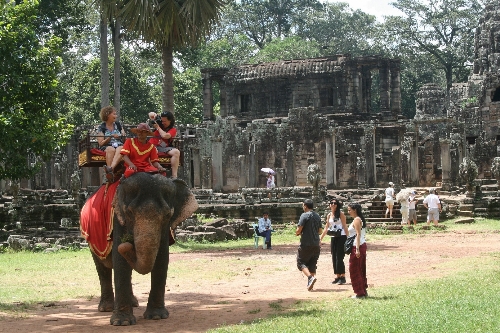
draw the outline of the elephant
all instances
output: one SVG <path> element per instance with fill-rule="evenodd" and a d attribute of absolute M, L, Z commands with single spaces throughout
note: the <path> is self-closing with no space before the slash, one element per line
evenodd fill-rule
<path fill-rule="evenodd" d="M 184 181 L 177 179 L 173 180 L 158 174 L 152 175 L 142 171 L 122 180 L 117 188 L 112 203 L 114 209 L 111 252 L 103 260 L 93 252 L 92 254 L 101 285 L 101 299 L 97 310 L 104 312 L 113 312 L 110 319 L 110 324 L 117 326 L 124 325 L 132 325 L 136 323 L 136 319 L 133 313 L 133 306 L 138 306 L 137 300 L 133 294 L 131 281 L 132 269 L 141 274 L 151 273 L 151 287 L 146 310 L 142 316 L 146 319 L 168 319 L 169 313 L 165 306 L 164 298 L 169 258 L 169 239 L 170 231 L 196 211 L 198 204 L 194 196 Z M 113 268 L 115 289 L 113 293 L 112 276 Z"/>

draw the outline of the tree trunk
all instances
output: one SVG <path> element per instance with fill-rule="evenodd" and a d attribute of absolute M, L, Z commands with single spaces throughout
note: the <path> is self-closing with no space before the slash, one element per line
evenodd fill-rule
<path fill-rule="evenodd" d="M 117 112 L 118 118 L 120 118 L 120 100 L 121 78 L 120 74 L 121 40 L 120 34 L 121 26 L 121 21 L 118 17 L 115 21 L 113 32 L 114 59 L 114 95 L 113 104 Z"/>
<path fill-rule="evenodd" d="M 107 20 L 101 13 L 100 28 L 100 52 L 101 74 L 101 108 L 109 105 L 109 78 L 108 55 L 107 32 Z"/>
<path fill-rule="evenodd" d="M 453 82 L 453 73 L 452 64 L 447 64 L 445 67 L 446 80 L 447 84 L 447 94 L 448 94 L 452 86 Z"/>
<path fill-rule="evenodd" d="M 173 48 L 170 42 L 166 45 L 163 45 L 161 49 L 162 53 L 162 70 L 163 74 L 162 81 L 162 111 L 164 112 L 169 111 L 174 113 L 174 93 L 173 70 Z"/>

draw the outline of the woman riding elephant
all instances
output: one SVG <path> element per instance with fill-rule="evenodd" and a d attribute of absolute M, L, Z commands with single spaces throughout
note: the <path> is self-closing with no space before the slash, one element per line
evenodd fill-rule
<path fill-rule="evenodd" d="M 111 252 L 104 257 L 92 253 L 101 285 L 101 298 L 98 311 L 114 311 L 109 321 L 113 325 L 131 325 L 137 323 L 133 311 L 133 305 L 137 306 L 137 301 L 133 295 L 131 282 L 132 268 L 141 274 L 151 273 L 151 287 L 146 310 L 142 316 L 146 319 L 166 319 L 169 314 L 165 306 L 165 289 L 169 257 L 169 238 L 170 228 L 174 228 L 193 213 L 198 207 L 196 200 L 184 181 L 170 179 L 158 174 L 151 174 L 143 172 L 138 172 L 122 180 L 116 191 L 112 205 L 114 209 L 114 216 L 112 220 L 112 230 L 108 232 L 108 241 L 112 243 Z M 113 292 L 112 279 L 112 269 L 114 269 L 114 277 L 115 291 Z M 85 206 L 91 206 L 86 204 L 82 210 L 81 220 L 83 219 Z"/>

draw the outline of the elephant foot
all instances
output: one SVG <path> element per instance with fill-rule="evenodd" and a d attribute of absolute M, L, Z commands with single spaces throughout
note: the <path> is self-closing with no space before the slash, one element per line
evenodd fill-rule
<path fill-rule="evenodd" d="M 136 319 L 133 313 L 129 313 L 115 310 L 114 312 L 113 310 L 113 314 L 110 319 L 110 323 L 115 326 L 126 326 L 135 325 L 136 323 Z"/>
<path fill-rule="evenodd" d="M 146 310 L 143 315 L 144 319 L 150 319 L 154 320 L 165 319 L 169 317 L 169 313 L 167 309 L 165 307 L 159 308 L 153 308 L 148 306 Z"/>
<path fill-rule="evenodd" d="M 98 311 L 101 312 L 112 312 L 114 308 L 114 302 L 113 298 L 109 299 L 101 298 L 100 302 L 98 306 Z"/>

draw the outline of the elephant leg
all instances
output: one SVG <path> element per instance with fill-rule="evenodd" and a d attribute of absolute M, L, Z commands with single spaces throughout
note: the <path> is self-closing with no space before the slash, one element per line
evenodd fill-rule
<path fill-rule="evenodd" d="M 105 266 L 104 262 L 92 252 L 92 255 L 96 268 L 100 282 L 101 290 L 101 297 L 100 302 L 98 306 L 98 311 L 103 312 L 109 312 L 113 311 L 114 303 L 114 296 L 112 282 L 112 269 Z"/>
<path fill-rule="evenodd" d="M 113 260 L 115 291 L 115 298 L 113 314 L 110 319 L 110 323 L 115 326 L 127 326 L 136 324 L 136 319 L 133 313 L 133 296 L 131 283 L 132 269 L 126 260 L 118 251 L 118 245 L 120 244 L 122 235 L 124 234 L 125 228 L 118 223 L 115 216 L 113 230 L 113 250 L 112 252 Z"/>
<path fill-rule="evenodd" d="M 143 315 L 144 319 L 152 319 L 154 320 L 165 319 L 169 317 L 169 313 L 165 306 L 165 290 L 169 259 L 169 227 L 162 229 L 162 235 L 158 252 L 153 269 L 151 273 L 151 287 L 146 310 Z"/>

